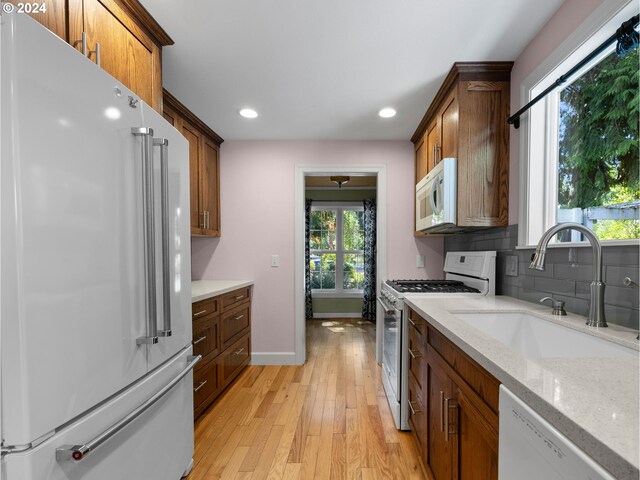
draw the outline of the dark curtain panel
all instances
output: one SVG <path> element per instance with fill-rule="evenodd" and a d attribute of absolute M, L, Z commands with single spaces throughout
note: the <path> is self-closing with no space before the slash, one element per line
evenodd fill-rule
<path fill-rule="evenodd" d="M 310 253 L 310 235 L 311 213 L 311 207 L 312 201 L 307 199 L 305 202 L 305 317 L 308 319 L 313 318 L 312 298 L 311 291 Z"/>
<path fill-rule="evenodd" d="M 364 279 L 362 320 L 376 321 L 376 203 L 375 199 L 364 200 L 364 226 L 365 230 L 364 247 Z"/>

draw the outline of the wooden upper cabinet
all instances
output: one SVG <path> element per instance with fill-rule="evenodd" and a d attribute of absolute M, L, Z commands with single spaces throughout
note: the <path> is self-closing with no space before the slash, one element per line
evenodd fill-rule
<path fill-rule="evenodd" d="M 164 116 L 187 140 L 189 144 L 190 184 L 190 202 L 191 234 L 195 236 L 206 236 L 215 237 L 220 236 L 220 198 L 219 149 L 223 139 L 213 131 L 166 90 L 164 90 Z"/>
<path fill-rule="evenodd" d="M 137 0 L 43 0 L 47 11 L 30 15 L 47 28 L 81 52 L 83 48 L 82 41 L 84 31 L 86 38 L 86 52 L 90 60 L 97 63 L 98 44 L 100 53 L 100 66 L 156 110 L 162 113 L 162 100 L 161 47 L 174 44 L 172 40 Z M 15 4 L 22 3 L 15 0 L 10 0 Z"/>
<path fill-rule="evenodd" d="M 67 25 L 67 0 L 41 0 L 37 3 L 44 6 L 45 12 L 40 11 L 29 14 L 35 19 L 58 36 L 68 42 Z M 27 2 L 24 0 L 6 0 L 7 2 L 16 5 L 21 4 L 24 6 Z"/>
<path fill-rule="evenodd" d="M 416 185 L 424 176 L 424 158 L 426 154 L 427 172 L 444 158 L 457 158 L 457 225 L 461 227 L 478 228 L 504 226 L 508 225 L 508 198 L 509 126 L 506 121 L 509 115 L 510 85 L 510 73 L 513 62 L 486 62 L 482 63 L 455 63 L 411 139 L 416 146 Z M 422 146 L 418 156 L 418 147 L 424 142 L 427 146 Z"/>

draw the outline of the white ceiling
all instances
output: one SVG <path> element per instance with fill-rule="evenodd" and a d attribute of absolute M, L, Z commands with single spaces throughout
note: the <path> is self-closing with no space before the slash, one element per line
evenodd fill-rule
<path fill-rule="evenodd" d="M 295 139 L 409 139 L 454 61 L 514 60 L 561 4 L 562 0 L 190 0 L 142 0 L 143 4 L 175 41 L 175 45 L 163 49 L 163 81 L 167 89 L 226 140 Z M 376 112 L 385 106 L 393 106 L 399 112 L 394 119 L 380 119 Z M 246 120 L 236 112 L 247 105 L 259 111 L 258 119 Z"/>

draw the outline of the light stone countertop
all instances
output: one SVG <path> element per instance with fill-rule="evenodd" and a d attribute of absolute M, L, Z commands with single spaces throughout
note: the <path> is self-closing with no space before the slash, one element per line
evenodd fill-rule
<path fill-rule="evenodd" d="M 241 288 L 248 286 L 253 285 L 254 281 L 242 280 L 199 280 L 197 281 L 192 281 L 192 303 L 216 296 Z"/>
<path fill-rule="evenodd" d="M 455 312 L 527 311 L 550 321 L 601 337 L 638 350 L 637 331 L 611 325 L 607 328 L 599 329 L 585 326 L 585 317 L 569 314 L 565 317 L 551 316 L 551 308 L 503 296 L 467 298 L 438 297 L 428 298 L 406 295 L 405 302 L 509 389 L 617 478 L 638 480 L 640 459 L 640 395 L 639 384 L 640 366 L 638 358 L 532 358 L 526 357 L 456 317 Z"/>

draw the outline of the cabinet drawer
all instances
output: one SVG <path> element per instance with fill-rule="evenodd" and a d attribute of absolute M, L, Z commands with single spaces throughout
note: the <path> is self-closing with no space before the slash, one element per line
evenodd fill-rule
<path fill-rule="evenodd" d="M 249 286 L 228 293 L 221 296 L 222 305 L 222 309 L 226 311 L 226 310 L 246 301 L 250 298 L 250 293 L 251 287 Z"/>
<path fill-rule="evenodd" d="M 208 363 L 198 370 L 194 372 L 194 407 L 196 410 L 204 404 L 208 398 L 216 394 L 219 387 L 219 375 L 218 362 L 213 361 Z"/>
<path fill-rule="evenodd" d="M 408 315 L 409 323 L 409 332 L 414 331 L 416 335 L 418 335 L 422 339 L 426 340 L 426 324 L 424 320 L 416 312 L 409 308 L 409 317 Z M 422 345 L 427 342 L 421 342 L 420 344 Z"/>
<path fill-rule="evenodd" d="M 410 328 L 409 333 L 409 356 L 408 354 L 409 369 L 414 375 L 419 387 L 422 387 L 423 369 L 424 356 L 423 348 L 421 344 L 421 337 L 414 331 L 416 330 Z"/>
<path fill-rule="evenodd" d="M 234 342 L 241 336 L 247 332 L 250 326 L 250 314 L 251 308 L 250 303 L 245 303 L 223 314 L 221 318 L 221 339 L 222 349 L 225 349 Z"/>
<path fill-rule="evenodd" d="M 194 355 L 202 355 L 203 359 L 200 363 L 203 365 L 207 363 L 215 357 L 221 352 L 220 345 L 220 331 L 219 333 L 220 320 L 220 316 L 206 316 L 195 320 L 192 327 L 193 333 L 193 340 L 192 342 Z"/>
<path fill-rule="evenodd" d="M 225 350 L 221 357 L 221 370 L 220 374 L 221 378 L 221 385 L 226 386 L 241 370 L 243 366 L 248 364 L 250 360 L 250 335 L 247 334 Z"/>
<path fill-rule="evenodd" d="M 426 442 L 426 426 L 425 405 L 421 388 L 413 375 L 409 373 L 408 390 L 409 412 L 409 422 L 421 452 L 423 443 Z"/>
<path fill-rule="evenodd" d="M 218 314 L 220 309 L 219 302 L 219 297 L 215 297 L 207 299 L 192 304 L 192 320 L 196 320 L 203 317 Z"/>

